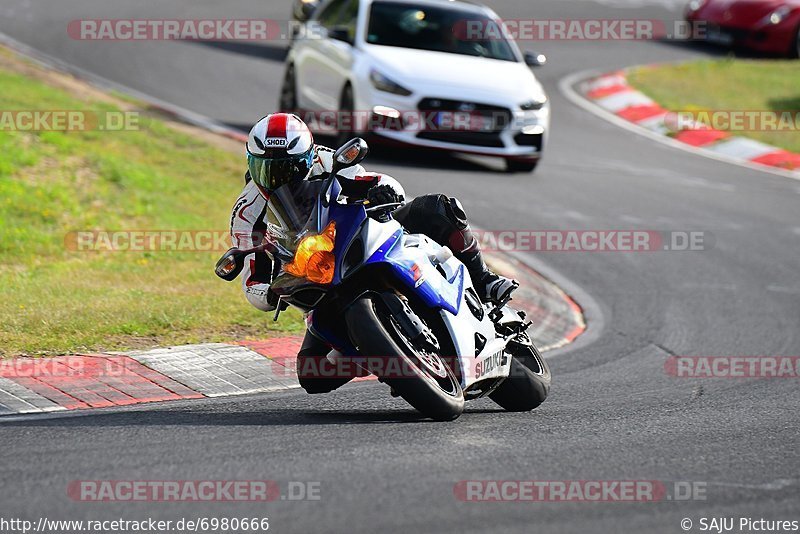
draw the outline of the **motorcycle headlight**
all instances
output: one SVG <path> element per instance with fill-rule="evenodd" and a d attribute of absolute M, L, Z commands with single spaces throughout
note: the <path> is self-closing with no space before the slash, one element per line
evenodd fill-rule
<path fill-rule="evenodd" d="M 297 247 L 293 261 L 284 266 L 284 271 L 294 276 L 306 278 L 310 281 L 319 284 L 329 284 L 333 279 L 335 264 L 335 257 L 333 253 L 335 238 L 335 224 L 333 220 L 320 234 L 310 235 L 303 237 Z"/>
<path fill-rule="evenodd" d="M 370 71 L 370 80 L 373 86 L 378 90 L 402 96 L 410 96 L 412 92 L 375 70 Z"/>

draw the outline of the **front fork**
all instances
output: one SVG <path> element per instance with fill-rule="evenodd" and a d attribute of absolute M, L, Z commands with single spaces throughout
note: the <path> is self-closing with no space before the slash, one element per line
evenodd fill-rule
<path fill-rule="evenodd" d="M 408 304 L 408 302 L 403 296 L 392 293 L 382 293 L 378 294 L 382 301 L 387 307 L 391 316 L 397 323 L 403 333 L 411 342 L 415 346 L 421 349 L 436 353 L 441 350 L 439 342 L 428 326 L 417 315 Z"/>

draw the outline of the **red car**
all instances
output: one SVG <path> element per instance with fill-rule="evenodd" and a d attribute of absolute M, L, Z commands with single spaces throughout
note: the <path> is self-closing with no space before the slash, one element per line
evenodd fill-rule
<path fill-rule="evenodd" d="M 747 48 L 758 51 L 796 57 L 800 56 L 800 0 L 691 0 L 687 6 L 686 20 L 702 31 L 705 27 L 705 36 L 708 41 L 725 45 Z"/>

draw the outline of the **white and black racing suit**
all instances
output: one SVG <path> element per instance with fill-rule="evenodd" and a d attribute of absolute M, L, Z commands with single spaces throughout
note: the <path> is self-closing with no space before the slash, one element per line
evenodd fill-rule
<path fill-rule="evenodd" d="M 266 231 L 265 217 L 267 201 L 252 180 L 246 175 L 246 184 L 231 213 L 230 228 L 233 246 L 242 250 L 260 245 Z M 274 311 L 274 305 L 268 299 L 268 289 L 273 276 L 273 262 L 266 252 L 250 254 L 245 260 L 245 266 L 242 272 L 243 288 L 247 300 L 255 307 L 263 311 Z M 392 188 L 399 198 L 404 199 L 405 195 L 403 188 L 395 179 L 387 175 L 366 172 L 362 166 L 358 165 L 339 172 L 344 194 L 349 197 L 364 198 L 371 187 L 378 185 L 386 185 Z M 334 150 L 317 145 L 315 159 L 308 180 L 329 173 L 332 167 Z"/>
<path fill-rule="evenodd" d="M 471 233 L 464 210 L 458 200 L 441 194 L 432 194 L 418 197 L 393 212 L 393 216 L 410 233 L 425 235 L 442 245 L 448 246 L 457 258 L 464 263 L 478 288 L 499 277 L 488 270 L 482 258 L 477 240 Z M 242 249 L 252 248 L 261 244 L 266 232 L 265 214 L 267 201 L 247 174 L 246 184 L 231 213 L 230 228 L 233 246 Z M 322 393 L 331 391 L 351 380 L 353 376 L 337 377 L 324 368 L 329 364 L 325 357 L 331 349 L 308 331 L 297 359 L 299 383 L 310 393 Z M 248 255 L 241 275 L 244 293 L 248 301 L 259 310 L 270 311 L 275 309 L 276 299 L 270 294 L 269 285 L 280 267 L 265 251 Z M 405 193 L 400 183 L 389 175 L 368 172 L 358 165 L 339 172 L 342 194 L 350 198 L 366 198 L 373 188 L 389 188 L 404 203 Z M 307 179 L 312 179 L 329 173 L 332 168 L 334 150 L 317 144 L 314 163 Z M 308 365 L 308 359 L 313 360 L 313 365 Z M 316 372 L 303 373 L 310 369 Z"/>

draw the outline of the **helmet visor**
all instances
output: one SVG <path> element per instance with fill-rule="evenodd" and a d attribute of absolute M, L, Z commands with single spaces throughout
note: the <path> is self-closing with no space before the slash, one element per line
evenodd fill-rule
<path fill-rule="evenodd" d="M 273 191 L 286 183 L 302 180 L 308 175 L 313 163 L 313 148 L 302 154 L 284 158 L 261 158 L 248 153 L 248 167 L 251 177 L 257 185 L 269 191 Z"/>

